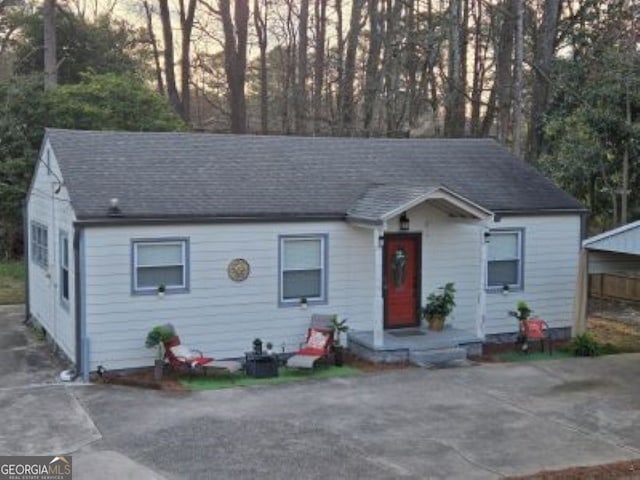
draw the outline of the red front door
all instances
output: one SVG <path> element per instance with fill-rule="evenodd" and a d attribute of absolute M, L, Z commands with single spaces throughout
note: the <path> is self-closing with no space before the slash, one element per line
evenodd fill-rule
<path fill-rule="evenodd" d="M 415 327 L 420 324 L 419 306 L 420 306 L 421 235 L 417 234 L 387 234 L 384 238 L 384 256 L 383 260 L 384 276 L 384 290 L 385 328 Z"/>

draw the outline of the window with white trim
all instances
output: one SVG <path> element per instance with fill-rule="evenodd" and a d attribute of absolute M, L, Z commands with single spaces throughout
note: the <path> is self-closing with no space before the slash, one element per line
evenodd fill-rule
<path fill-rule="evenodd" d="M 162 284 L 167 292 L 188 291 L 188 239 L 172 239 L 170 240 L 133 240 L 133 293 L 156 293 Z"/>
<path fill-rule="evenodd" d="M 519 229 L 513 230 L 492 230 L 490 234 L 488 247 L 487 284 L 487 289 L 498 289 L 502 290 L 506 285 L 511 290 L 523 288 L 523 230 Z"/>
<path fill-rule="evenodd" d="M 70 285 L 69 274 L 69 241 L 67 233 L 61 231 L 60 234 L 60 295 L 63 305 L 67 305 L 69 300 Z"/>
<path fill-rule="evenodd" d="M 48 268 L 48 231 L 47 227 L 36 222 L 31 222 L 31 258 L 34 263 L 45 269 Z"/>
<path fill-rule="evenodd" d="M 280 238 L 280 303 L 299 304 L 302 298 L 306 299 L 309 303 L 326 301 L 326 235 L 312 235 L 308 236 L 293 236 Z"/>

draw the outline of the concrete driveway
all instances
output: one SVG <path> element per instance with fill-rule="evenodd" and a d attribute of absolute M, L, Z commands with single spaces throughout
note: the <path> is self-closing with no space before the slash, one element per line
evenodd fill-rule
<path fill-rule="evenodd" d="M 275 478 L 365 478 L 369 479 L 416 478 L 495 478 L 578 465 L 589 465 L 640 457 L 640 355 L 623 355 L 589 359 L 554 360 L 532 364 L 505 364 L 436 370 L 416 369 L 297 384 L 181 394 L 105 385 L 83 386 L 16 386 L 1 390 L 0 413 L 12 426 L 8 432 L 4 423 L 0 428 L 0 455 L 20 436 L 19 427 L 36 441 L 19 443 L 20 453 L 73 453 L 74 478 L 203 478 L 238 479 L 262 477 Z M 61 391 L 70 399 L 64 421 L 78 426 L 62 431 L 68 450 L 51 451 L 52 439 L 60 436 L 59 424 L 33 425 L 32 416 L 37 409 L 55 419 L 61 409 L 47 398 L 47 391 Z M 35 401 L 15 410 L 23 393 L 28 392 Z M 78 435 L 74 444 L 68 436 Z"/>

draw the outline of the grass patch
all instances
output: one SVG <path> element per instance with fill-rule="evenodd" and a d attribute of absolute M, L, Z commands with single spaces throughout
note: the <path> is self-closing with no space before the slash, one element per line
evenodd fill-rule
<path fill-rule="evenodd" d="M 25 275 L 25 270 L 23 261 L 14 261 L 0 262 L 0 305 L 24 303 L 25 299 L 24 283 Z"/>
<path fill-rule="evenodd" d="M 214 390 L 227 388 L 242 387 L 261 385 L 275 385 L 313 379 L 322 379 L 351 377 L 362 373 L 358 368 L 346 365 L 342 367 L 331 366 L 327 367 L 321 367 L 311 370 L 305 370 L 280 368 L 278 377 L 266 378 L 254 378 L 239 374 L 230 376 L 226 375 L 219 375 L 206 377 L 202 376 L 193 376 L 191 379 L 187 377 L 182 377 L 178 380 L 186 389 L 193 390 Z"/>
<path fill-rule="evenodd" d="M 570 358 L 574 357 L 574 355 L 564 350 L 554 350 L 552 356 L 547 352 L 530 352 L 528 354 L 514 351 L 501 353 L 496 355 L 501 361 L 508 362 L 524 362 Z"/>

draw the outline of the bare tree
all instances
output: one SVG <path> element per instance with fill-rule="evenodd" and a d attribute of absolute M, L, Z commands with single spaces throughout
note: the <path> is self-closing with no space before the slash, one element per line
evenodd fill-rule
<path fill-rule="evenodd" d="M 254 0 L 254 25 L 259 48 L 260 62 L 260 108 L 261 130 L 261 134 L 267 134 L 269 121 L 268 110 L 268 83 L 267 60 L 267 55 L 268 39 L 267 35 L 268 17 L 268 0 L 262 0 L 262 11 L 260 6 L 261 0 Z"/>
<path fill-rule="evenodd" d="M 306 106 L 306 92 L 308 35 L 309 5 L 309 0 L 300 0 L 300 9 L 298 29 L 298 39 L 297 74 L 294 103 L 295 115 L 295 127 L 296 133 L 304 135 L 307 129 L 306 126 L 307 119 Z"/>
<path fill-rule="evenodd" d="M 172 17 L 167 0 L 158 0 L 160 17 L 163 31 L 165 83 L 169 101 L 175 111 L 186 121 L 190 121 L 190 93 L 191 63 L 190 58 L 191 36 L 195 15 L 197 0 L 189 0 L 186 7 L 183 0 L 178 1 L 179 9 L 178 13 L 181 30 L 180 91 L 178 91 L 175 72 L 175 60 Z"/>
<path fill-rule="evenodd" d="M 165 91 L 160 60 L 160 54 L 153 24 L 153 11 L 147 0 L 143 0 L 143 4 L 147 26 L 147 31 L 152 49 L 155 69 L 156 83 L 158 92 L 162 95 L 165 95 Z"/>
<path fill-rule="evenodd" d="M 44 81 L 45 89 L 51 89 L 56 87 L 58 82 L 57 70 L 58 66 L 57 62 L 56 41 L 56 33 L 55 29 L 56 25 L 56 0 L 45 0 L 43 7 L 44 33 Z"/>
<path fill-rule="evenodd" d="M 506 0 L 506 3 L 501 6 L 498 11 L 502 18 L 498 43 L 497 50 L 495 89 L 496 93 L 497 109 L 498 120 L 497 125 L 497 134 L 498 140 L 502 143 L 507 143 L 510 124 L 512 97 L 512 80 L 513 76 L 512 69 L 513 60 L 512 57 L 514 46 L 515 16 L 515 5 L 517 0 Z"/>
<path fill-rule="evenodd" d="M 455 137 L 463 136 L 465 131 L 465 123 L 466 63 L 466 51 L 468 4 L 467 0 L 451 0 L 449 7 L 449 42 L 448 73 L 446 82 L 445 113 L 445 123 L 444 127 L 446 136 Z"/>
<path fill-rule="evenodd" d="M 352 4 L 350 26 L 347 38 L 346 54 L 344 60 L 344 66 L 343 75 L 340 82 L 341 117 L 340 122 L 340 130 L 342 134 L 347 133 L 352 134 L 353 125 L 355 118 L 355 108 L 354 87 L 356 64 L 356 57 L 360 32 L 362 27 L 361 20 L 361 15 L 364 4 L 364 0 L 352 0 Z"/>
<path fill-rule="evenodd" d="M 363 128 L 366 136 L 372 135 L 372 128 L 377 98 L 381 88 L 380 65 L 380 59 L 384 28 L 384 19 L 381 10 L 381 0 L 367 0 L 367 10 L 369 21 L 369 43 L 365 69 L 365 78 L 363 102 Z"/>
<path fill-rule="evenodd" d="M 231 9 L 230 0 L 219 0 L 219 10 L 224 32 L 225 71 L 229 93 L 229 107 L 231 115 L 231 132 L 236 133 L 246 133 L 247 127 L 245 89 L 246 73 L 248 21 L 249 15 L 248 0 L 234 0 L 233 16 Z"/>
<path fill-rule="evenodd" d="M 314 7 L 315 35 L 315 42 L 313 84 L 313 96 L 312 100 L 313 116 L 313 130 L 314 134 L 318 133 L 320 129 L 320 122 L 322 115 L 322 95 L 325 71 L 325 51 L 326 33 L 327 15 L 326 11 L 327 7 L 327 0 L 315 0 Z"/>
<path fill-rule="evenodd" d="M 522 139 L 524 123 L 523 76 L 524 50 L 524 0 L 516 0 L 516 40 L 514 70 L 514 114 L 513 137 L 513 153 L 518 157 L 522 157 Z"/>

